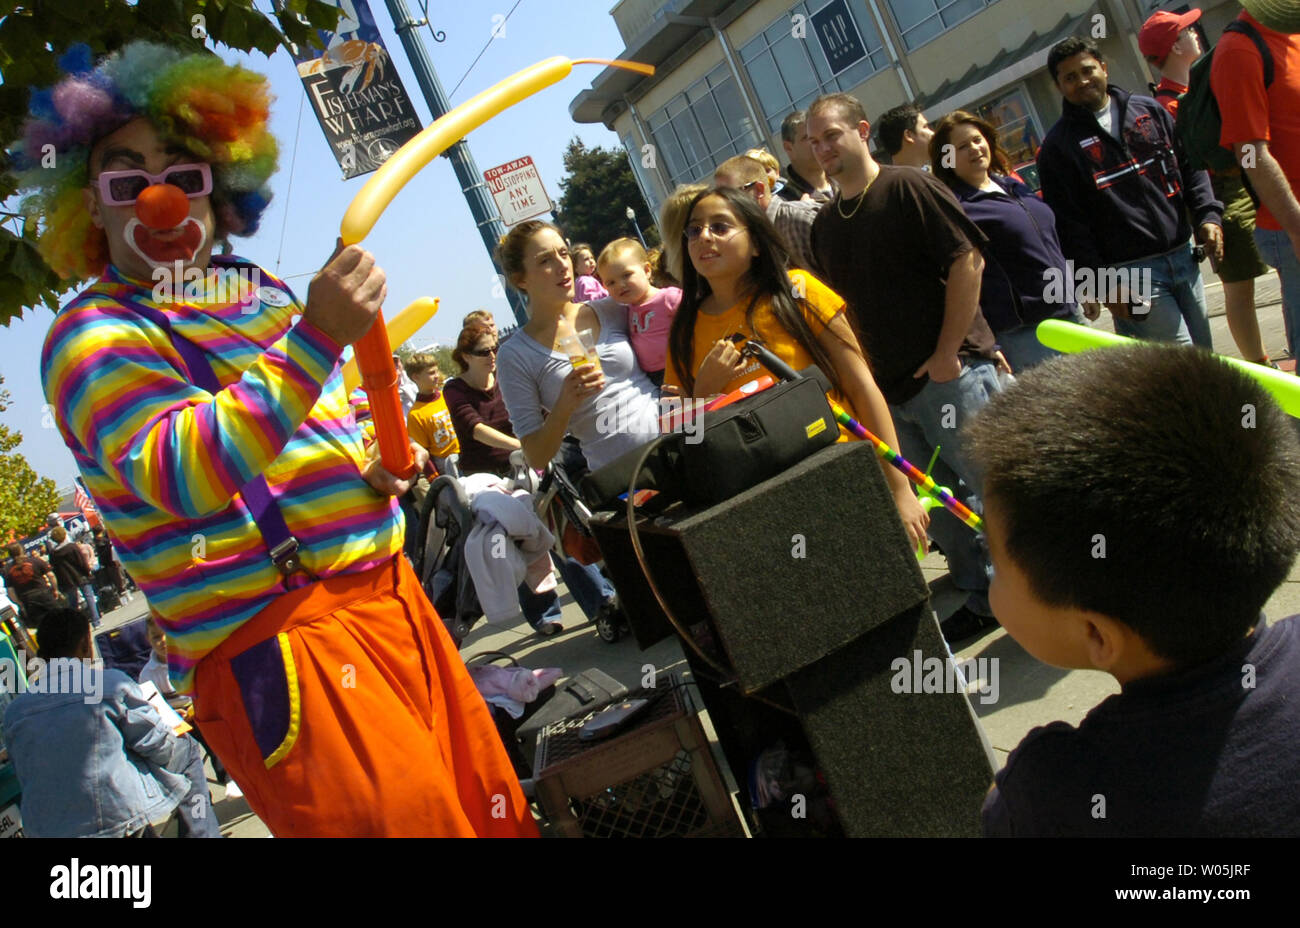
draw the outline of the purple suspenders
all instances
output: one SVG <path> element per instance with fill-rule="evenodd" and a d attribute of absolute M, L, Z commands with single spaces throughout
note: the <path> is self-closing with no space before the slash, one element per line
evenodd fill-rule
<path fill-rule="evenodd" d="M 268 550 L 270 558 L 285 578 L 300 570 L 312 576 L 298 556 L 299 542 L 291 533 L 263 475 L 258 474 L 241 487 L 239 492 L 245 501 Z M 128 306 L 165 330 L 179 353 L 195 385 L 214 395 L 222 389 L 205 351 L 173 330 L 166 315 L 156 308 L 131 300 Z"/>

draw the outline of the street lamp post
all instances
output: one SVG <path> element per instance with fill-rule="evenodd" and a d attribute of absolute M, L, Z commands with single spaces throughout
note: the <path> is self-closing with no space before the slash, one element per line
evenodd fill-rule
<path fill-rule="evenodd" d="M 643 248 L 647 248 L 645 240 L 636 218 L 635 210 L 630 206 L 626 207 L 625 214 L 628 220 L 632 222 L 638 238 Z"/>

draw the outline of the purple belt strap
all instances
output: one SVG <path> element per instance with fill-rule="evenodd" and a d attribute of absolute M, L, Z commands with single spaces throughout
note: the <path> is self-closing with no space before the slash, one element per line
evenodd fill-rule
<path fill-rule="evenodd" d="M 299 542 L 291 533 L 263 475 L 258 473 L 238 490 L 247 505 L 275 566 L 286 577 L 300 570 L 306 571 L 298 555 Z M 142 314 L 167 332 L 196 385 L 215 396 L 222 388 L 205 351 L 173 330 L 167 315 L 155 308 L 131 299 L 130 308 Z"/>

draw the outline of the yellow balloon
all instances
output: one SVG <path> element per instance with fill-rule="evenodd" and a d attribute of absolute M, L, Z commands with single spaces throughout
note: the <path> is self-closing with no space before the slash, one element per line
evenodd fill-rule
<path fill-rule="evenodd" d="M 399 346 L 410 338 L 438 312 L 440 298 L 421 297 L 411 303 L 387 321 L 386 329 L 388 333 L 390 344 Z M 346 393 L 350 394 L 361 384 L 361 376 L 355 354 L 343 365 L 343 376 Z"/>
<path fill-rule="evenodd" d="M 369 233 L 380 215 L 404 185 L 434 158 L 479 126 L 512 105 L 567 76 L 575 63 L 601 63 L 652 74 L 653 67 L 639 63 L 585 59 L 575 61 L 564 57 L 552 57 L 527 68 L 483 91 L 436 120 L 389 157 L 355 196 L 342 221 L 341 236 L 345 245 L 362 241 Z"/>
<path fill-rule="evenodd" d="M 471 131 L 512 105 L 567 76 L 575 64 L 589 63 L 609 65 L 649 75 L 654 73 L 653 66 L 636 62 L 554 57 L 538 63 L 517 73 L 469 99 L 432 123 L 390 156 L 358 192 L 349 206 L 342 221 L 340 235 L 345 245 L 356 244 L 367 236 L 382 213 L 405 184 L 432 160 Z M 386 323 L 390 344 L 401 344 L 428 321 L 437 310 L 438 300 L 425 297 L 415 301 Z M 345 388 L 350 393 L 361 383 L 361 376 L 354 356 L 343 368 Z"/>

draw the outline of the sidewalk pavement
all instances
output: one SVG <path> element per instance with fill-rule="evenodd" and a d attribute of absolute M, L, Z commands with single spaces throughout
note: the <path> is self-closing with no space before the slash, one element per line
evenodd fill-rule
<path fill-rule="evenodd" d="M 1059 719 L 1075 725 L 1098 703 L 1120 689 L 1111 676 L 1095 671 L 1068 671 L 1046 666 L 1029 655 L 999 627 L 967 643 L 955 653 L 958 659 L 999 657 L 999 699 L 987 706 L 976 697 L 971 703 L 994 749 L 999 766 L 1030 729 Z M 461 652 L 467 658 L 481 651 L 503 651 L 530 668 L 561 667 L 567 676 L 596 666 L 631 689 L 637 687 L 648 666 L 687 673 L 684 656 L 675 638 L 663 641 L 642 653 L 630 635 L 613 644 L 602 641 L 566 591 L 562 598 L 564 632 L 551 637 L 538 636 L 524 623 L 503 629 L 480 622 L 465 640 Z M 1280 309 L 1280 288 L 1275 274 L 1257 279 L 1257 309 L 1265 347 L 1273 357 L 1281 355 L 1287 348 Z M 209 766 L 209 785 L 224 835 L 235 837 L 267 837 L 270 833 L 242 799 L 226 799 Z M 933 606 L 941 619 L 952 613 L 966 598 L 950 584 L 944 557 L 932 552 L 920 565 L 931 588 Z M 1221 353 L 1239 357 L 1223 315 L 1222 286 L 1202 264 L 1215 348 Z M 1271 598 L 1265 611 L 1271 622 L 1300 612 L 1300 564 Z M 105 628 L 115 627 L 145 614 L 147 608 L 141 595 L 133 602 L 105 616 Z M 1094 325 L 1112 331 L 1107 311 Z M 712 729 L 706 717 L 705 727 L 712 737 Z"/>

